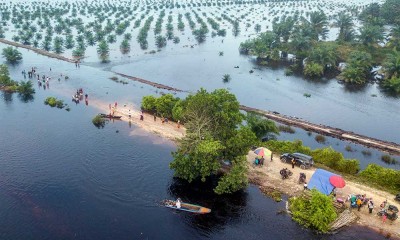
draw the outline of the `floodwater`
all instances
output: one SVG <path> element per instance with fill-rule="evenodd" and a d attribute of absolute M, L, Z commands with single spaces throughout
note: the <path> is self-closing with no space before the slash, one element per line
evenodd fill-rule
<path fill-rule="evenodd" d="M 170 154 L 175 148 L 174 144 L 155 135 L 143 133 L 140 129 L 118 121 L 108 123 L 104 129 L 96 129 L 90 120 L 99 111 L 89 105 L 71 103 L 70 97 L 77 88 L 82 87 L 89 95 L 89 99 L 96 98 L 111 102 L 118 101 L 120 106 L 129 101 L 137 104 L 143 95 L 156 94 L 156 90 L 147 86 L 131 82 L 127 85 L 118 84 L 108 79 L 113 74 L 86 66 L 76 69 L 74 65 L 36 55 L 22 49 L 24 56 L 24 63 L 10 67 L 11 74 L 15 80 L 24 80 L 21 71 L 36 65 L 39 74 L 45 74 L 52 77 L 49 88 L 39 88 L 35 82 L 36 93 L 33 99 L 25 101 L 16 94 L 1 93 L 0 110 L 0 239 L 206 239 L 292 239 L 295 235 L 297 239 L 347 239 L 362 235 L 367 239 L 385 239 L 379 234 L 364 228 L 349 228 L 334 235 L 318 235 L 299 226 L 285 214 L 277 213 L 286 207 L 284 202 L 278 203 L 262 195 L 256 187 L 250 186 L 245 190 L 229 196 L 218 196 L 212 193 L 211 189 L 215 182 L 187 184 L 174 178 L 168 165 L 172 158 Z M 178 198 L 212 208 L 212 214 L 199 216 L 164 208 L 159 203 L 164 199 Z M 71 112 L 43 105 L 43 100 L 49 96 L 57 96 L 71 106 Z M 60 78 L 61 74 L 70 76 L 68 80 Z"/>
<path fill-rule="evenodd" d="M 124 85 L 109 80 L 114 75 L 110 70 L 146 79 L 193 92 L 203 87 L 210 91 L 219 88 L 227 88 L 236 95 L 241 104 L 299 117 L 316 123 L 320 123 L 395 142 L 400 142 L 396 129 L 400 118 L 399 100 L 383 94 L 376 85 L 371 84 L 361 89 L 351 90 L 337 83 L 335 79 L 315 81 L 306 80 L 296 76 L 285 76 L 283 68 L 259 67 L 253 58 L 239 55 L 238 49 L 239 43 L 255 35 L 251 27 L 247 32 L 242 20 L 240 35 L 235 38 L 231 36 L 231 25 L 225 21 L 220 27 L 227 29 L 227 38 L 209 38 L 199 46 L 194 39 L 185 18 L 186 30 L 177 34 L 182 40 L 177 46 L 169 41 L 167 47 L 152 55 L 146 53 L 155 49 L 153 31 L 149 31 L 149 50 L 141 50 L 135 40 L 139 28 L 132 30 L 132 51 L 127 55 L 120 55 L 118 43 L 111 45 L 110 64 L 100 64 L 94 47 L 88 47 L 85 62 L 78 68 L 71 64 L 37 55 L 24 49 L 20 49 L 24 58 L 22 63 L 8 66 L 14 80 L 26 80 L 20 72 L 36 65 L 39 73 L 52 77 L 49 88 L 38 87 L 34 79 L 36 93 L 33 99 L 22 99 L 16 94 L 0 93 L 0 239 L 294 239 L 386 239 L 376 232 L 360 227 L 347 228 L 334 235 L 318 235 L 298 225 L 285 214 L 277 214 L 286 207 L 284 202 L 277 203 L 266 197 L 254 186 L 229 196 L 217 196 L 210 190 L 215 184 L 215 179 L 211 179 L 206 183 L 187 183 L 174 178 L 168 166 L 172 159 L 170 152 L 176 150 L 173 143 L 123 122 L 109 122 L 104 129 L 96 129 L 90 119 L 100 111 L 90 105 L 91 98 L 110 103 L 117 101 L 119 105 L 137 109 L 143 96 L 151 94 L 158 95 L 169 91 L 155 89 L 149 86 L 127 80 L 130 84 Z M 344 153 L 346 157 L 360 159 L 363 169 L 369 162 L 387 166 L 379 160 L 382 153 L 371 149 L 371 156 L 362 155 L 363 147 L 328 138 L 325 144 L 316 143 L 305 131 L 297 129 L 295 134 L 280 134 L 279 139 L 301 139 L 307 145 L 313 147 L 330 146 Z M 213 213 L 200 216 L 172 210 L 160 206 L 160 200 L 178 198 L 211 208 Z M 55 96 L 69 104 L 71 112 L 44 106 L 43 101 L 48 96 Z M 89 94 L 89 105 L 71 103 L 71 96 L 79 87 Z M 263 30 L 271 25 L 272 15 L 263 21 L 264 10 L 246 8 L 247 12 L 257 11 L 254 21 L 262 23 Z M 173 9 L 169 14 L 173 15 L 175 27 L 177 14 L 190 11 Z M 11 25 L 5 36 L 9 40 L 16 31 Z M 223 74 L 231 74 L 232 80 L 228 83 L 222 83 Z M 232 5 L 227 14 L 237 13 L 240 7 Z M 281 11 L 280 3 L 270 8 L 270 12 Z M 151 10 L 149 14 L 157 18 L 159 12 Z M 351 145 L 352 151 L 343 151 L 346 145 Z M 311 93 L 311 98 L 302 97 L 304 93 Z M 66 50 L 64 56 L 70 56 L 72 50 Z M 399 165 L 391 165 L 387 167 L 399 169 Z M 184 92 L 175 96 L 185 97 Z M 219 16 L 225 9 L 219 9 Z M 209 16 L 213 12 L 205 10 Z M 334 38 L 334 30 L 329 37 Z M 0 44 L 1 49 L 6 45 Z"/>

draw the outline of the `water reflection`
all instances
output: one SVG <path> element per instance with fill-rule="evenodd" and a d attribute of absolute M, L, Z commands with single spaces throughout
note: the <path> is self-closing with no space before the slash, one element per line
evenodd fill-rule
<path fill-rule="evenodd" d="M 29 94 L 28 95 L 26 94 L 18 94 L 19 99 L 23 102 L 25 103 L 32 102 L 34 100 L 34 96 Z"/>
<path fill-rule="evenodd" d="M 7 103 L 7 104 L 12 102 L 13 100 L 13 93 L 9 92 L 2 92 L 2 97 L 5 103 Z"/>

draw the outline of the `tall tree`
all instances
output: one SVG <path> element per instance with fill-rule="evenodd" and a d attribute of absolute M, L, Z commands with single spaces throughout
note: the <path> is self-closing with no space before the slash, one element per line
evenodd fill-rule
<path fill-rule="evenodd" d="M 353 20 L 351 16 L 345 13 L 341 12 L 342 13 L 339 13 L 335 20 L 335 26 L 338 27 L 339 27 L 339 34 L 337 40 L 346 42 L 354 40 L 355 35 L 354 30 L 354 25 Z"/>
<path fill-rule="evenodd" d="M 249 147 L 253 145 L 257 140 L 255 135 L 249 128 L 241 126 L 244 117 L 239 110 L 239 104 L 234 95 L 223 89 L 216 90 L 210 93 L 201 88 L 196 94 L 188 96 L 185 100 L 181 102 L 183 111 L 182 116 L 186 129 L 186 136 L 179 141 L 177 151 L 173 153 L 174 158 L 169 167 L 175 171 L 175 175 L 189 181 L 199 178 L 204 182 L 208 176 L 216 173 L 221 167 L 220 161 L 224 159 L 231 159 L 233 166 L 230 173 L 221 178 L 217 188 L 215 191 L 220 194 L 236 191 L 242 188 L 247 184 L 244 164 L 245 158 L 239 158 L 248 152 Z"/>
<path fill-rule="evenodd" d="M 391 52 L 393 53 L 388 54 L 386 59 L 383 65 L 383 69 L 385 73 L 385 78 L 389 79 L 393 77 L 400 78 L 400 52 L 395 49 Z"/>
<path fill-rule="evenodd" d="M 379 43 L 384 39 L 383 30 L 383 28 L 377 25 L 374 25 L 366 24 L 360 29 L 360 33 L 358 37 L 359 41 L 363 44 L 367 46 Z"/>
<path fill-rule="evenodd" d="M 100 41 L 97 47 L 97 52 L 99 56 L 102 61 L 103 62 L 107 62 L 109 58 L 109 47 L 106 41 L 102 40 L 103 41 Z"/>
<path fill-rule="evenodd" d="M 2 50 L 2 55 L 6 60 L 7 62 L 12 63 L 16 63 L 22 60 L 22 54 L 16 49 L 18 48 L 8 47 L 7 47 Z"/>

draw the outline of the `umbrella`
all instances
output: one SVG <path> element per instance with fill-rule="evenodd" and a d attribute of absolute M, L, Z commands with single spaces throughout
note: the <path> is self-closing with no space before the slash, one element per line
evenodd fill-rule
<path fill-rule="evenodd" d="M 254 153 L 260 156 L 271 156 L 271 152 L 272 153 L 269 149 L 262 147 L 260 147 L 256 149 L 255 148 Z"/>
<path fill-rule="evenodd" d="M 341 176 L 335 175 L 334 175 L 329 178 L 329 182 L 335 187 L 338 188 L 342 188 L 346 185 L 344 180 Z"/>

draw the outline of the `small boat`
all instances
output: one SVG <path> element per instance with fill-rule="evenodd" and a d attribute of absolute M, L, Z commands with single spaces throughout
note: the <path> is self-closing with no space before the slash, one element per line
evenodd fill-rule
<path fill-rule="evenodd" d="M 109 118 L 116 119 L 120 119 L 123 117 L 121 116 L 114 115 L 101 113 L 97 115 L 101 116 L 103 118 Z"/>
<path fill-rule="evenodd" d="M 203 207 L 198 205 L 181 202 L 181 207 L 179 208 L 176 207 L 176 201 L 168 200 L 167 200 L 163 203 L 165 207 L 166 207 L 178 210 L 190 212 L 194 213 L 203 214 L 210 213 L 211 211 L 211 209 Z"/>

